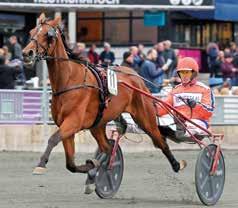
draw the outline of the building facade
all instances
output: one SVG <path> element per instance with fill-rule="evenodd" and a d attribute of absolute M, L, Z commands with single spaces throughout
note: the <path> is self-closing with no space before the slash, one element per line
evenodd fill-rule
<path fill-rule="evenodd" d="M 42 10 L 53 16 L 55 12 L 60 12 L 64 20 L 65 28 L 69 35 L 70 42 L 74 42 L 81 41 L 89 44 L 93 43 L 102 44 L 105 40 L 116 46 L 125 46 L 140 43 L 151 45 L 163 39 L 168 39 L 180 43 L 189 42 L 189 33 L 187 28 L 181 26 L 182 22 L 176 23 L 179 16 L 173 19 L 175 11 L 205 11 L 214 9 L 214 4 L 213 0 L 162 0 L 158 1 L 154 0 L 69 0 L 20 0 L 16 1 L 12 0 L 0 0 L 0 46 L 4 43 L 9 35 L 13 33 L 19 34 L 22 38 L 23 44 L 25 44 L 27 37 L 26 33 L 35 25 L 37 16 Z M 201 45 L 199 41 L 191 41 L 192 45 Z M 158 24 L 162 17 L 163 23 Z M 186 33 L 185 39 L 183 39 L 183 33 Z M 175 22 L 177 27 L 173 26 Z M 146 22 L 146 18 L 150 20 Z"/>

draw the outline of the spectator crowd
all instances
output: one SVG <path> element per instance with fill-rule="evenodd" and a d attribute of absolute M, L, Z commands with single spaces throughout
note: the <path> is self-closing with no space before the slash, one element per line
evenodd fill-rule
<path fill-rule="evenodd" d="M 144 78 L 146 85 L 151 92 L 152 93 L 161 93 L 161 91 L 164 87 L 169 85 L 173 87 L 181 82 L 180 78 L 177 76 L 176 69 L 178 61 L 181 56 L 179 49 L 173 49 L 171 40 L 166 40 L 156 44 L 145 52 L 144 45 L 140 44 L 129 47 L 127 51 L 122 54 L 123 59 L 121 65 L 134 69 L 138 74 Z M 221 51 L 216 43 L 209 43 L 206 49 L 207 59 L 207 66 L 210 74 L 209 83 L 216 95 L 229 95 L 233 94 L 238 95 L 238 47 L 235 42 L 231 42 L 230 46 Z M 22 58 L 22 48 L 15 35 L 11 36 L 6 44 L 0 48 L 0 89 L 14 89 L 16 85 L 25 85 L 26 81 L 36 76 L 36 69 L 24 69 Z M 84 59 L 96 65 L 100 64 L 101 65 L 106 66 L 114 64 L 116 59 L 115 54 L 111 47 L 110 43 L 106 42 L 104 43 L 102 52 L 98 54 L 98 50 L 96 44 L 92 44 L 87 51 L 85 43 L 79 42 L 72 47 L 74 55 L 79 58 Z"/>

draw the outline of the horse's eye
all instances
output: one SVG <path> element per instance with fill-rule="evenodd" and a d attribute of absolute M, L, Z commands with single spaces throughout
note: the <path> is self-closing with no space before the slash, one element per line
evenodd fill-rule
<path fill-rule="evenodd" d="M 52 28 L 51 27 L 47 33 L 47 37 L 49 43 L 50 42 L 56 37 L 56 31 Z"/>

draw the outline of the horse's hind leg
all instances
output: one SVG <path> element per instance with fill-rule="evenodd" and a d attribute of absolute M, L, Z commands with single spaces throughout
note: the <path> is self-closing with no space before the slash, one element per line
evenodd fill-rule
<path fill-rule="evenodd" d="M 145 112 L 142 108 L 140 109 L 132 115 L 133 118 L 138 125 L 151 137 L 155 147 L 160 148 L 169 161 L 174 171 L 177 172 L 182 169 L 186 166 L 185 161 L 181 161 L 180 164 L 175 158 L 170 150 L 168 145 L 165 140 L 160 133 L 160 132 L 157 126 L 156 120 L 156 116 L 154 112 L 155 111 L 147 112 L 149 111 Z"/>
<path fill-rule="evenodd" d="M 93 136 L 96 140 L 98 144 L 99 148 L 101 151 L 102 152 L 110 154 L 111 152 L 111 146 L 108 141 L 106 134 L 106 125 L 104 125 L 99 127 L 91 129 L 90 130 L 90 131 Z"/>
<path fill-rule="evenodd" d="M 98 128 L 90 129 L 91 133 L 96 140 L 98 144 L 101 154 L 97 156 L 97 158 L 91 161 L 95 163 L 96 161 L 97 166 L 93 169 L 88 172 L 88 176 L 85 185 L 85 189 L 84 193 L 87 194 L 91 194 L 95 189 L 95 178 L 98 168 L 103 162 L 107 162 L 107 159 L 109 159 L 108 155 L 111 154 L 112 147 L 111 146 L 108 142 L 106 134 L 106 125 L 104 125 Z M 108 161 L 109 163 L 109 160 Z"/>
<path fill-rule="evenodd" d="M 102 163 L 107 161 L 110 158 L 107 156 L 111 155 L 112 147 L 109 143 L 106 134 L 106 125 L 104 125 L 99 127 L 91 129 L 90 128 L 91 133 L 96 140 L 97 142 L 101 153 L 100 154 L 98 157 L 91 160 L 87 160 L 88 163 L 92 163 L 96 169 L 97 168 L 102 164 Z"/>

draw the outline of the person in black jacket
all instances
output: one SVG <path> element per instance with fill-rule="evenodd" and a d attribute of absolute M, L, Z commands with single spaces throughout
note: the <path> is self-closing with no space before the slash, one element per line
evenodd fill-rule
<path fill-rule="evenodd" d="M 125 66 L 131 68 L 133 68 L 134 57 L 132 53 L 128 51 L 124 53 L 123 56 L 123 61 L 121 65 L 121 66 Z"/>
<path fill-rule="evenodd" d="M 21 60 L 23 59 L 22 52 L 22 48 L 20 44 L 19 44 L 16 36 L 14 35 L 12 36 L 11 36 L 9 40 L 10 44 L 10 48 L 9 48 L 11 55 L 11 60 L 17 59 Z"/>
<path fill-rule="evenodd" d="M 15 81 L 17 73 L 17 69 L 9 66 L 5 64 L 5 57 L 1 55 L 0 56 L 0 89 L 14 89 L 15 85 Z"/>
<path fill-rule="evenodd" d="M 100 55 L 100 60 L 101 64 L 106 65 L 104 66 L 112 65 L 115 60 L 115 55 L 111 50 L 111 45 L 109 43 L 105 42 L 104 45 L 104 49 Z"/>

